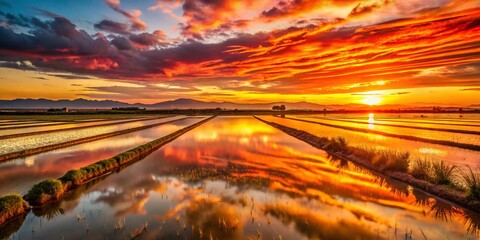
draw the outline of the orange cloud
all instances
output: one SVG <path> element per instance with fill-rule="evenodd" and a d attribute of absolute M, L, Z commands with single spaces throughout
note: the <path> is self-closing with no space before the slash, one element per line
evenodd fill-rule
<path fill-rule="evenodd" d="M 140 30 L 144 30 L 147 28 L 147 24 L 140 19 L 140 17 L 142 14 L 141 10 L 135 9 L 130 12 L 128 12 L 120 8 L 120 0 L 105 0 L 105 1 L 110 8 L 126 17 L 132 22 L 131 26 L 132 30 L 138 31 Z"/>

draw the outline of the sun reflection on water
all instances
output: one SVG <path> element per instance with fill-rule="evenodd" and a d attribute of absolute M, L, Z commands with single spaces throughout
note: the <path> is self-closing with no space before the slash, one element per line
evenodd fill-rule
<path fill-rule="evenodd" d="M 448 154 L 447 151 L 441 150 L 442 149 L 430 148 L 419 148 L 418 150 L 420 153 L 432 155 L 439 156 L 446 156 Z"/>
<path fill-rule="evenodd" d="M 369 122 L 368 127 L 370 129 L 374 129 L 375 125 L 375 120 L 374 118 L 375 114 L 373 113 L 369 113 L 368 116 L 368 124 Z"/>

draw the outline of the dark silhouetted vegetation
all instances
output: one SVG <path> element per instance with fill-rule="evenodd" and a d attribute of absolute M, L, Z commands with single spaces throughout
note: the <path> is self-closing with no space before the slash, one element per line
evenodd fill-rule
<path fill-rule="evenodd" d="M 276 105 L 272 107 L 272 110 L 277 111 L 284 111 L 286 110 L 286 106 L 284 105 L 280 105 L 278 106 Z"/>
<path fill-rule="evenodd" d="M 345 153 L 350 150 L 348 148 L 348 143 L 345 138 L 341 137 L 336 137 L 338 138 L 332 138 L 329 140 L 324 144 L 324 148 L 329 151 L 336 152 L 343 152 Z"/>

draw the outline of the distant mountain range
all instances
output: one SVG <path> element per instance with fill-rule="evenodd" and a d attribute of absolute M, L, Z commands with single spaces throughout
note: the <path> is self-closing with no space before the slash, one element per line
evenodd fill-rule
<path fill-rule="evenodd" d="M 294 102 L 250 103 L 218 102 L 212 102 L 200 101 L 192 99 L 180 98 L 179 99 L 149 104 L 136 103 L 132 104 L 110 100 L 89 100 L 85 99 L 65 100 L 33 99 L 0 100 L 0 109 L 42 109 L 57 108 L 84 109 L 105 109 L 131 107 L 137 107 L 151 109 L 210 109 L 214 108 L 231 109 L 270 109 L 275 105 L 285 105 L 288 109 L 333 110 L 339 110 L 343 109 L 348 110 L 368 110 L 391 109 L 431 109 L 431 106 L 419 107 L 414 107 L 403 105 L 391 105 L 370 106 L 362 104 L 350 104 L 340 105 L 336 104 L 324 105 L 307 102 Z M 478 105 L 471 105 L 464 108 L 478 108 Z M 453 109 L 458 109 L 458 107 L 450 107 Z"/>

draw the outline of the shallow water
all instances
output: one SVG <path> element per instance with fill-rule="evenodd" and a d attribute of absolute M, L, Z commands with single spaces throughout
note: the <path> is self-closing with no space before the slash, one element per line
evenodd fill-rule
<path fill-rule="evenodd" d="M 361 129 L 372 130 L 389 133 L 401 135 L 412 136 L 428 139 L 440 140 L 449 141 L 460 143 L 473 144 L 480 144 L 480 135 L 469 134 L 455 133 L 439 131 L 407 128 L 378 125 L 375 124 L 375 119 L 372 114 L 370 117 L 370 124 L 364 124 L 360 123 L 348 122 L 336 121 L 328 119 L 322 119 L 314 117 L 301 117 L 300 119 L 329 124 L 339 126 L 352 127 Z M 412 122 L 411 125 L 415 125 Z"/>
<path fill-rule="evenodd" d="M 77 169 L 92 163 L 105 159 L 171 133 L 201 120 L 200 118 L 191 118 L 170 123 L 163 125 L 113 137 L 72 146 L 35 155 L 24 158 L 14 159 L 6 162 L 0 163 L 0 196 L 9 193 L 17 193 L 26 194 L 33 184 L 48 178 L 58 178 L 71 169 Z"/>
<path fill-rule="evenodd" d="M 47 210 L 31 212 L 25 220 L 12 223 L 2 234 L 21 239 L 126 239 L 148 222 L 148 226 L 139 239 L 306 239 L 404 239 L 406 233 L 416 239 L 426 237 L 430 239 L 458 239 L 475 238 L 479 216 L 430 197 L 403 184 L 386 181 L 346 162 L 329 159 L 326 153 L 287 135 L 251 117 L 218 117 L 189 132 L 140 161 L 129 166 L 118 172 L 93 182 L 72 193 L 70 197 Z"/>
<path fill-rule="evenodd" d="M 405 120 L 378 120 L 373 113 L 369 119 L 340 119 L 320 117 L 314 116 L 296 115 L 295 117 L 301 118 L 308 117 L 329 120 L 336 122 L 340 122 L 344 121 L 351 122 L 355 122 L 367 124 L 386 124 L 402 126 L 411 126 L 428 128 L 443 129 L 467 130 L 472 131 L 476 131 L 480 132 L 480 124 L 462 123 L 458 121 L 453 121 L 446 123 L 447 122 L 431 121 L 427 121 Z"/>
<path fill-rule="evenodd" d="M 405 151 L 410 153 L 410 159 L 430 159 L 439 161 L 442 160 L 460 167 L 469 166 L 476 172 L 480 171 L 477 167 L 480 165 L 480 152 L 464 149 L 435 144 L 414 141 L 368 133 L 365 133 L 329 127 L 313 123 L 302 122 L 294 120 L 270 116 L 263 116 L 260 118 L 290 127 L 306 131 L 317 136 L 330 138 L 335 137 L 344 137 L 350 145 L 365 148 L 371 148 L 379 150 Z"/>

